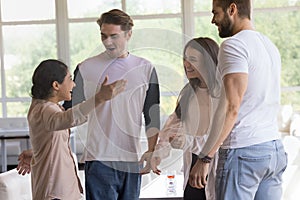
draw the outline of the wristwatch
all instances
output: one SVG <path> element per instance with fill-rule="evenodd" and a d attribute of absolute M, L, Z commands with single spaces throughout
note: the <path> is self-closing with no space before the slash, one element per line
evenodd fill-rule
<path fill-rule="evenodd" d="M 205 155 L 201 153 L 198 155 L 198 158 L 204 163 L 210 163 L 212 161 L 212 157 L 207 156 L 209 155 Z"/>

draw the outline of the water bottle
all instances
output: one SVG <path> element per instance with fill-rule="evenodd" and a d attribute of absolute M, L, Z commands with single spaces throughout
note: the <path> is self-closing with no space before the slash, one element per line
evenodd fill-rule
<path fill-rule="evenodd" d="M 174 170 L 169 170 L 171 171 L 168 170 L 166 179 L 166 183 L 167 195 L 169 196 L 176 195 L 176 178 L 175 180 L 176 171 Z"/>

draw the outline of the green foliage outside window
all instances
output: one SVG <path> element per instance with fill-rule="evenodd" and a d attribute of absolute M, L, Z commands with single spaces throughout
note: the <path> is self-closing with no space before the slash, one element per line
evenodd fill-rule
<path fill-rule="evenodd" d="M 288 12 L 271 12 L 257 13 L 254 18 L 255 28 L 260 31 L 266 35 L 275 43 L 278 48 L 280 52 L 282 61 L 281 82 L 283 89 L 282 93 L 281 104 L 288 104 L 293 106 L 295 110 L 300 110 L 300 92 L 293 91 L 289 92 L 284 90 L 285 87 L 300 86 L 300 42 L 299 38 L 300 34 L 300 26 L 299 22 L 300 18 L 300 10 L 296 11 Z"/>
<path fill-rule="evenodd" d="M 282 91 L 281 104 L 286 105 L 284 104 L 292 105 L 295 110 L 300 111 L 300 90 L 290 89 L 290 87 L 300 87 L 300 42 L 299 38 L 300 34 L 300 26 L 299 22 L 300 18 L 300 0 L 254 0 L 253 3 L 254 8 L 253 15 L 253 22 L 256 29 L 269 37 L 275 44 L 278 48 L 281 54 L 282 63 L 281 80 Z M 207 16 L 195 17 L 195 36 L 207 36 L 212 38 L 220 44 L 222 41 L 218 35 L 217 27 L 211 23 L 212 14 L 207 14 Z M 194 10 L 206 12 L 211 10 L 211 2 L 200 0 L 195 0 Z M 268 9 L 266 8 L 278 8 L 276 9 Z"/>
<path fill-rule="evenodd" d="M 182 52 L 184 44 L 182 33 L 182 22 L 180 16 L 179 17 L 155 19 L 134 19 L 135 24 L 132 38 L 129 48 L 132 53 L 146 58 L 152 62 L 156 67 L 161 85 L 162 96 L 161 101 L 162 114 L 170 114 L 174 109 L 178 93 L 186 82 L 185 76 L 182 64 Z M 282 78 L 281 83 L 283 88 L 282 97 L 282 104 L 292 104 L 295 110 L 300 110 L 300 90 L 291 90 L 287 87 L 300 87 L 300 55 L 299 51 L 300 45 L 300 23 L 300 1 L 294 0 L 255 0 L 253 19 L 256 29 L 268 36 L 277 45 L 282 57 Z M 4 64 L 6 91 L 6 98 L 29 98 L 31 83 L 31 78 L 34 68 L 38 65 L 41 60 L 48 58 L 57 58 L 57 51 L 56 32 L 54 24 L 46 25 L 41 25 L 3 26 L 4 50 Z M 86 58 L 97 54 L 103 50 L 100 38 L 100 31 L 95 19 L 99 17 L 98 14 L 93 22 L 79 22 L 69 23 L 70 65 L 70 70 L 73 72 L 77 64 Z M 224 40 L 219 38 L 217 28 L 211 22 L 211 1 L 195 0 L 194 9 L 195 12 L 205 12 L 205 14 L 200 16 L 195 16 L 195 37 L 205 36 L 215 39 L 219 44 Z M 7 103 L 7 108 L 8 116 L 15 116 L 26 115 L 29 103 L 28 102 L 13 102 L 17 100 L 12 100 L 11 103 Z M 177 12 L 181 9 L 175 1 L 173 7 L 163 7 L 165 13 L 172 14 Z M 136 1 L 132 0 L 127 2 L 128 13 L 138 14 L 139 8 L 132 10 Z M 117 4 L 120 6 L 117 1 L 113 1 L 108 7 L 112 7 Z M 271 7 L 279 8 L 274 11 L 268 9 L 262 10 Z M 148 13 L 153 14 L 153 10 L 147 10 Z M 95 13 L 95 9 L 88 11 Z M 91 16 L 87 13 L 82 16 Z"/>
<path fill-rule="evenodd" d="M 7 61 L 8 65 L 5 67 L 6 89 L 6 97 L 29 97 L 31 86 L 31 78 L 33 71 L 38 64 L 43 60 L 49 58 L 57 59 L 56 45 L 56 41 L 54 28 L 50 26 L 41 27 L 40 25 L 39 27 L 32 25 L 34 26 L 30 26 L 20 27 L 18 26 L 4 29 L 5 37 L 7 33 L 6 39 L 4 43 L 5 49 L 7 54 L 12 56 L 11 61 Z"/>

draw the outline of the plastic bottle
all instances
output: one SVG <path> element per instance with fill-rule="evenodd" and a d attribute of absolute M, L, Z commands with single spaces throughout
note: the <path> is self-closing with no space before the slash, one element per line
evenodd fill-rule
<path fill-rule="evenodd" d="M 167 174 L 166 181 L 166 185 L 167 195 L 170 196 L 168 195 L 172 196 L 170 195 L 176 195 L 176 171 L 174 170 L 170 170 L 172 171 L 168 171 Z"/>

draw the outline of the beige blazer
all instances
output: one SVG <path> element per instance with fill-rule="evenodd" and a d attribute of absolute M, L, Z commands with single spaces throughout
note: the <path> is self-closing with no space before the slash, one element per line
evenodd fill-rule
<path fill-rule="evenodd" d="M 30 130 L 30 139 L 33 151 L 33 158 L 31 162 L 32 196 L 34 200 L 46 200 L 55 198 L 67 200 L 77 200 L 82 198 L 82 187 L 78 177 L 75 165 L 69 145 L 69 128 L 85 121 L 87 119 L 79 112 L 79 106 L 76 106 L 66 111 L 59 105 L 48 101 L 33 99 L 27 116 Z"/>

